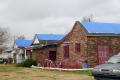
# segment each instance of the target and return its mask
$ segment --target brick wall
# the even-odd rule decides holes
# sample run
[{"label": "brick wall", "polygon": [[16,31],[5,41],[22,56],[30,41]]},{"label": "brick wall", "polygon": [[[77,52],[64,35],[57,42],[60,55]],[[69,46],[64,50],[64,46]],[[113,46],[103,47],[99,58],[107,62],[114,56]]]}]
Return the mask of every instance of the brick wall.
[{"label": "brick wall", "polygon": [[37,63],[41,63],[42,67],[43,66],[45,59],[49,59],[49,51],[56,51],[56,47],[49,47],[45,48],[41,48],[33,49],[32,56],[33,54],[32,59],[37,61]]},{"label": "brick wall", "polygon": [[98,58],[97,53],[97,46],[109,46],[109,52],[108,56],[109,58],[114,55],[119,53],[117,52],[120,52],[120,37],[114,36],[90,36],[86,39],[88,39],[87,42],[87,53],[88,57],[87,55],[88,59],[88,62],[90,67],[92,67],[96,65],[97,65],[97,56]]},{"label": "brick wall", "polygon": [[[85,60],[87,55],[86,56],[87,40],[86,33],[84,31],[82,27],[80,27],[79,22],[76,22],[72,30],[62,41],[58,46],[57,49],[57,60],[62,62],[64,67],[69,66],[77,66],[75,67],[80,66],[80,62],[81,60]],[[64,58],[64,49],[62,48],[66,45],[69,45],[69,58]],[[80,52],[75,52],[75,43],[80,43],[81,47],[81,48]]]}]

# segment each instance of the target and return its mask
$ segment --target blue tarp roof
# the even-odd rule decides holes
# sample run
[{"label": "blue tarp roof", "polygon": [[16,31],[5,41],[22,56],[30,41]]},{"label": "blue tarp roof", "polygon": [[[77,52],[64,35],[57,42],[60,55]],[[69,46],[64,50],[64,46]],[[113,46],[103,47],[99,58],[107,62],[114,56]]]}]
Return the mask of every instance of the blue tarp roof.
[{"label": "blue tarp roof", "polygon": [[16,40],[16,42],[15,42],[17,47],[26,47],[31,46],[32,42],[32,40]]},{"label": "blue tarp roof", "polygon": [[109,33],[120,34],[120,24],[114,23],[107,23],[93,22],[82,22],[80,23],[84,26],[82,27],[85,27],[89,34],[90,33]]},{"label": "blue tarp roof", "polygon": [[60,40],[66,35],[60,34],[36,34],[36,36],[38,39],[39,40]]}]

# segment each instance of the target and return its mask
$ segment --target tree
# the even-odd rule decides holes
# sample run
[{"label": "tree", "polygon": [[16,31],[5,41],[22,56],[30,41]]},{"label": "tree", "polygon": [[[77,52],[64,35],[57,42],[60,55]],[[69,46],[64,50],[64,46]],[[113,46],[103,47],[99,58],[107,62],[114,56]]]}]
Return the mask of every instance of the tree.
[{"label": "tree", "polygon": [[8,28],[1,28],[0,26],[0,45],[2,45],[6,42],[8,41],[10,35],[8,31]]},{"label": "tree", "polygon": [[8,28],[4,28],[0,27],[0,54],[5,47],[6,47],[5,44],[8,40],[10,35],[8,31]]},{"label": "tree", "polygon": [[26,39],[24,35],[20,35],[22,36],[17,36],[17,40],[25,40]]},{"label": "tree", "polygon": [[92,14],[89,16],[83,17],[81,21],[84,22],[92,22],[93,20],[93,15]]}]

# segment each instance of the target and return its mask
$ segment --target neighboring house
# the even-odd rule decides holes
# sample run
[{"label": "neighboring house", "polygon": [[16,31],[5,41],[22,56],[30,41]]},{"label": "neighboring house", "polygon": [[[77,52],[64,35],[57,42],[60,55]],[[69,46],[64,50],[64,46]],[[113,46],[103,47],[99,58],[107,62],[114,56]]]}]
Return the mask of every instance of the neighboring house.
[{"label": "neighboring house", "polygon": [[[37,61],[37,62],[43,66],[46,66],[46,61],[50,61],[51,59],[53,65],[51,66],[58,67],[57,64],[58,63],[60,63],[62,68],[81,68],[81,63],[86,60],[88,61],[89,68],[90,67],[92,67],[98,64],[106,63],[105,62],[107,59],[108,61],[108,58],[120,52],[120,24],[110,23],[89,22],[82,22],[76,21],[72,29],[68,34],[64,36],[64,35],[59,39],[57,39],[57,44],[56,41],[49,45],[47,45],[45,44],[49,42],[45,42],[42,46],[41,44],[43,43],[38,43],[41,45],[37,46],[33,46],[31,54],[31,59],[33,59]],[[35,37],[33,44],[36,42],[36,39],[39,39],[38,42],[42,42],[42,37],[38,36],[41,38]],[[50,36],[43,35],[46,40],[47,41],[51,40]],[[51,39],[54,40],[54,38]]]},{"label": "neighboring house", "polygon": [[[56,52],[56,45],[57,45],[59,40],[60,40],[65,36],[61,34],[37,34],[34,36],[33,45],[31,45],[33,46],[26,48],[30,50],[27,50],[28,58],[29,59],[33,59],[37,61],[39,64],[39,62],[43,64],[44,64],[44,59],[47,59],[48,57],[44,55],[49,55],[47,53],[49,52],[46,52],[47,50],[42,50],[47,48],[45,47],[49,47],[47,49],[50,47],[50,49],[49,50],[54,51],[55,50]],[[45,54],[42,54],[43,53]],[[45,57],[47,58],[44,58]]]},{"label": "neighboring house", "polygon": [[28,47],[32,45],[32,40],[16,40],[15,43],[15,47],[12,53],[13,53],[14,59],[14,63],[20,63],[27,59],[27,56],[26,51],[27,51],[26,47]]}]

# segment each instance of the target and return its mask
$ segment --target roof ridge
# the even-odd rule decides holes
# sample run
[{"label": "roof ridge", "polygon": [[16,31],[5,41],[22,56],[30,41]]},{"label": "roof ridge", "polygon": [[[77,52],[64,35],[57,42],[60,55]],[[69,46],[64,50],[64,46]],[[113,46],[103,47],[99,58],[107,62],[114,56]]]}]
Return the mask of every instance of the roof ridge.
[{"label": "roof ridge", "polygon": [[113,22],[103,22],[93,21],[91,22],[85,21],[80,23],[96,23],[107,24],[120,24],[120,23],[116,22],[115,23]]}]

